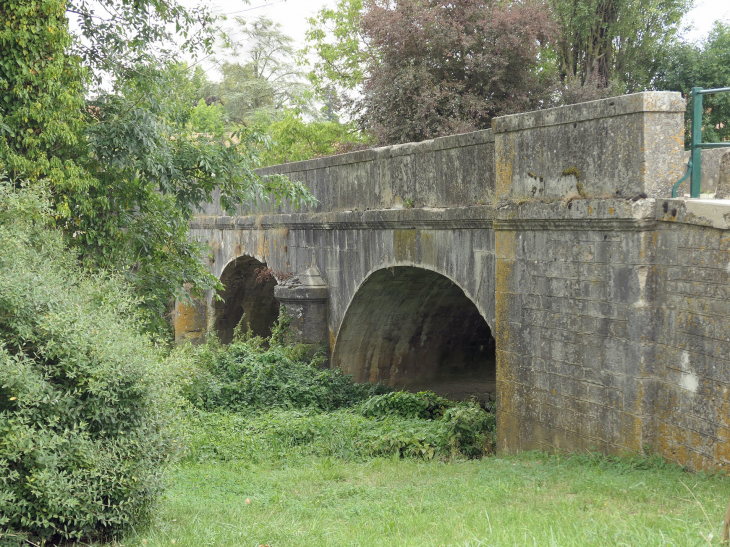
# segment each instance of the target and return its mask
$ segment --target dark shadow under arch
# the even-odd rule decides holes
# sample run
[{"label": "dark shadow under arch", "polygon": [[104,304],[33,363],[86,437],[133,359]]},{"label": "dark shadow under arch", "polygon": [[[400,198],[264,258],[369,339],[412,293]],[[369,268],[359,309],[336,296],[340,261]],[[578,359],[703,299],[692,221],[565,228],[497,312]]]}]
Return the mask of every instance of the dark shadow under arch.
[{"label": "dark shadow under arch", "polygon": [[274,295],[274,289],[276,282],[273,276],[263,283],[258,283],[255,271],[259,268],[265,268],[265,264],[251,257],[243,256],[228,264],[221,275],[220,279],[225,288],[219,294],[223,300],[214,303],[215,313],[215,330],[222,343],[230,343],[233,337],[234,330],[243,317],[243,325],[244,332],[248,327],[255,335],[264,336],[269,336],[278,316],[279,310],[279,304]]},{"label": "dark shadow under arch", "polygon": [[496,375],[495,342],[489,327],[477,308],[460,287],[443,275],[417,267],[394,267],[374,272],[361,286],[349,306],[336,342],[332,362],[359,381],[385,382],[396,387],[415,391],[428,389],[460,400],[474,396],[485,401],[495,394]]}]

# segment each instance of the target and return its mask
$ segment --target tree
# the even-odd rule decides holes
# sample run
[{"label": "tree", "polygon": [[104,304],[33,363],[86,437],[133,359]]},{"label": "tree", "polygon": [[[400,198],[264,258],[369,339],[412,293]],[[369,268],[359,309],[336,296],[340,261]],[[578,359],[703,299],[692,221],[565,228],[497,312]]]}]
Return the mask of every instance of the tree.
[{"label": "tree", "polygon": [[300,53],[302,64],[309,64],[307,56],[313,52],[317,58],[308,77],[320,98],[330,105],[330,109],[349,109],[354,103],[354,97],[365,79],[368,55],[367,39],[363,34],[361,24],[363,5],[361,0],[339,0],[334,8],[324,8],[314,17],[308,19],[309,28],[306,33],[307,44]]},{"label": "tree", "polygon": [[97,83],[105,79],[112,80],[133,78],[139,66],[154,64],[166,65],[177,61],[181,51],[193,54],[209,54],[216,34],[215,18],[204,4],[189,8],[174,0],[66,0],[65,4],[68,16],[75,18],[79,30],[70,50],[71,54],[79,57]]},{"label": "tree", "polygon": [[[691,98],[691,87],[716,88],[730,87],[730,25],[717,21],[705,42],[700,44],[682,43],[676,44],[666,52],[654,83],[656,89],[682,92],[686,97]],[[730,93],[703,96],[703,140],[710,141],[730,140]],[[690,99],[687,110],[685,134],[687,143],[689,145],[692,105]]]},{"label": "tree", "polygon": [[261,153],[262,165],[273,165],[303,160],[345,152],[368,147],[369,139],[358,131],[355,123],[342,124],[336,121],[312,121],[306,122],[297,111],[287,110],[284,116],[272,122],[266,129],[267,134],[271,137],[272,145]]},{"label": "tree", "polygon": [[82,167],[73,159],[83,155],[85,148],[83,136],[84,120],[84,87],[86,72],[81,66],[78,58],[64,54],[73,42],[67,30],[63,2],[59,0],[40,0],[36,2],[9,0],[0,6],[0,50],[0,171],[6,171],[11,178],[49,179],[55,187],[70,191],[84,192],[92,182]]},{"label": "tree", "polygon": [[582,86],[588,84],[600,88],[609,87],[614,79],[629,91],[639,91],[649,87],[664,53],[669,46],[676,42],[682,17],[690,8],[693,0],[550,0],[552,10],[559,26],[559,36],[555,49],[561,78],[571,84],[574,79]]},{"label": "tree", "polygon": [[367,72],[362,99],[363,121],[383,143],[409,142],[491,127],[492,117],[542,107],[550,103],[554,94],[551,71],[541,69],[540,50],[554,37],[554,29],[547,6],[539,0],[512,2],[486,2],[482,0],[385,0],[365,0],[362,26],[369,48]]},{"label": "tree", "polygon": [[[198,205],[213,198],[213,190],[220,190],[222,206],[232,210],[237,205],[270,198],[298,203],[312,199],[304,186],[280,176],[261,181],[254,173],[260,148],[269,141],[261,132],[244,130],[232,135],[202,133],[190,127],[196,104],[170,92],[181,78],[179,65],[154,61],[146,52],[146,48],[170,51],[158,43],[167,37],[165,23],[187,20],[174,2],[105,0],[104,7],[117,6],[129,21],[103,21],[95,31],[90,21],[97,21],[87,6],[84,34],[92,46],[73,46],[85,53],[82,57],[69,53],[72,43],[64,13],[64,0],[7,1],[0,8],[5,24],[0,30],[0,92],[4,94],[0,114],[0,170],[6,170],[13,183],[50,181],[58,223],[86,266],[121,271],[137,289],[147,310],[150,328],[164,328],[163,312],[173,296],[184,296],[183,286],[190,283],[197,294],[218,285],[202,263],[200,246],[188,240],[186,223]],[[97,90],[97,96],[87,103],[84,98],[88,74],[107,69],[113,70],[110,91]],[[131,44],[121,43],[113,35],[114,24],[140,25]],[[91,64],[85,69],[81,63],[86,58]],[[136,64],[124,63],[131,58]]]},{"label": "tree", "polygon": [[250,21],[237,17],[238,33],[243,39],[234,40],[229,37],[228,41],[229,51],[235,55],[244,54],[244,63],[224,63],[221,68],[223,79],[219,87],[219,95],[224,105],[229,120],[237,124],[249,124],[256,121],[265,123],[273,118],[286,107],[296,107],[302,110],[312,111],[310,103],[311,96],[304,81],[304,75],[296,66],[294,59],[293,39],[281,32],[281,25],[264,17]]}]

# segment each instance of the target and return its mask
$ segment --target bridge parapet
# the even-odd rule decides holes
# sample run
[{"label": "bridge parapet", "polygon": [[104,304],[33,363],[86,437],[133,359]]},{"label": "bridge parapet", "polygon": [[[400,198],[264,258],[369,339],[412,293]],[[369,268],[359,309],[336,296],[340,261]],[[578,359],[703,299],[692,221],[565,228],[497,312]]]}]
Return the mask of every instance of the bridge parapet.
[{"label": "bridge parapet", "polygon": [[[298,212],[332,212],[356,210],[420,207],[450,207],[469,204],[474,205],[488,202],[494,190],[494,141],[491,129],[415,143],[396,145],[274,166],[256,170],[261,177],[273,174],[282,174],[304,183],[319,201],[315,206],[302,208]],[[280,208],[264,204],[255,210],[265,213],[295,213],[291,205]],[[213,204],[205,205],[202,215],[213,216],[225,214],[215,199]]]},{"label": "bridge parapet", "polygon": [[685,102],[680,93],[660,92],[645,92],[539,111],[501,117],[494,119],[496,186],[499,199],[560,197],[574,195],[582,197],[631,197],[642,194],[652,197],[670,197],[672,186],[684,172],[684,120]]},{"label": "bridge parapet", "polygon": [[[501,117],[493,120],[493,129],[424,141],[384,147],[264,168],[257,171],[260,176],[282,174],[305,184],[319,202],[298,212],[334,212],[364,210],[481,205],[501,200],[574,196],[588,198],[631,197],[642,194],[656,198],[670,197],[672,186],[684,171],[684,116],[685,102],[679,92],[645,92],[562,107]],[[293,206],[263,205],[240,210],[238,214],[265,213],[294,213]],[[226,215],[214,197],[213,203],[204,205],[201,217]]]}]

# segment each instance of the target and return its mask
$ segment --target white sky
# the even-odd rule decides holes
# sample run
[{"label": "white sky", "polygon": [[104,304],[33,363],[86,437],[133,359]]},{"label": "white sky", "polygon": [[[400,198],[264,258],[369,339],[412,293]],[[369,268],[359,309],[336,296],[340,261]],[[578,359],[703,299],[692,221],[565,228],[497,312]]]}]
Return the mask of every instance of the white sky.
[{"label": "white sky", "polygon": [[[296,50],[303,47],[306,31],[308,27],[307,19],[313,16],[325,6],[334,6],[337,0],[251,0],[247,2],[243,0],[179,0],[183,5],[191,7],[205,2],[216,15],[226,15],[230,19],[223,24],[229,28],[234,25],[232,18],[238,16],[254,18],[261,16],[265,16],[281,24],[283,33],[293,38]],[[716,20],[722,20],[730,23],[730,0],[695,0],[695,8],[688,13],[683,23],[688,29],[685,36],[689,40],[698,41],[706,37]],[[205,69],[211,79],[215,80],[219,78],[214,66],[204,60],[201,64]]]},{"label": "white sky", "polygon": [[[214,13],[227,15],[231,18],[237,16],[241,16],[245,18],[253,18],[264,16],[281,24],[283,33],[294,38],[297,49],[304,44],[305,32],[308,26],[306,19],[312,17],[320,10],[328,4],[333,6],[336,0],[250,0],[250,3],[246,3],[241,0],[213,0],[208,3]],[[182,0],[186,5],[197,3],[193,0]]]},{"label": "white sky", "polygon": [[707,36],[712,27],[713,23],[718,20],[726,22],[730,22],[730,0],[695,0],[695,7],[685,17],[684,24],[694,28],[687,33],[687,37],[692,40],[700,40]]},{"label": "white sky", "polygon": [[[323,7],[327,5],[334,6],[336,0],[252,0],[247,4],[241,0],[211,0],[208,4],[215,13],[235,16],[254,17],[264,15],[273,20],[281,23],[283,32],[294,38],[299,48],[304,43],[304,34],[307,28],[306,18],[313,16]],[[695,0],[695,7],[686,17],[684,23],[695,27],[686,35],[693,40],[698,40],[706,36],[712,26],[713,22],[720,19],[730,23],[730,0]],[[194,0],[182,0],[187,5],[198,3]]]}]

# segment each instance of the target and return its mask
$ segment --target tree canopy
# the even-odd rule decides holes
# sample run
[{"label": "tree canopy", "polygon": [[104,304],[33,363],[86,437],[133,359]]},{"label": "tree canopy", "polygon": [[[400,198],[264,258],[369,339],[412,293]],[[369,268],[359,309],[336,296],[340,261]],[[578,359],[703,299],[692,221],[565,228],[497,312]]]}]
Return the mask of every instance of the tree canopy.
[{"label": "tree canopy", "polygon": [[[143,296],[151,324],[164,329],[163,313],[172,296],[183,297],[185,284],[200,292],[217,286],[217,280],[208,272],[201,259],[202,248],[187,237],[187,218],[219,188],[223,207],[229,208],[263,199],[299,203],[312,199],[303,185],[278,176],[262,181],[253,171],[259,165],[258,155],[270,140],[263,132],[245,128],[227,134],[202,132],[192,127],[202,114],[197,104],[176,91],[175,83],[196,76],[173,62],[177,50],[169,24],[188,37],[185,48],[209,46],[207,30],[193,36],[191,25],[197,21],[204,30],[213,22],[205,10],[186,10],[175,2],[107,0],[100,3],[109,16],[97,15],[85,1],[68,4],[63,0],[9,0],[0,7],[4,27],[0,28],[0,167],[14,183],[48,181],[51,185],[57,221],[87,267],[121,271]],[[71,37],[65,11],[82,14],[82,37]],[[95,85],[105,73],[111,79],[103,86]]]},{"label": "tree canopy", "polygon": [[554,87],[549,72],[540,69],[539,50],[554,37],[555,30],[546,5],[540,0],[518,2],[488,3],[478,0],[398,0],[365,0],[361,26],[370,46],[367,64],[368,76],[364,83],[362,104],[366,125],[373,130],[381,142],[405,142],[491,127],[491,119],[498,115],[537,108],[550,102]]},{"label": "tree canopy", "polygon": [[629,91],[637,91],[645,89],[651,85],[666,48],[675,43],[682,17],[692,5],[692,0],[550,0],[551,8],[559,26],[559,37],[555,44],[558,66],[562,79],[578,79],[583,86],[594,77],[598,86],[607,87],[612,80],[616,80]]},{"label": "tree canopy", "polygon": [[323,9],[310,22],[306,52],[316,54],[310,76],[321,98],[334,97],[331,102],[377,134],[382,143],[424,138],[489,126],[490,117],[514,111],[596,99],[610,95],[656,88],[668,55],[680,41],[680,23],[694,0],[459,0],[452,2],[433,0],[338,0],[334,8]]},{"label": "tree canopy", "polygon": [[[718,21],[714,25],[706,41],[700,44],[678,43],[666,51],[661,63],[654,86],[658,89],[680,91],[689,98],[692,87],[702,87],[706,89],[730,87],[730,24]],[[703,140],[710,142],[730,139],[730,93],[707,95],[703,97]],[[689,104],[686,117],[687,127],[685,134],[688,143],[690,138],[689,123],[693,105]]]},{"label": "tree canopy", "polygon": [[224,79],[215,86],[217,99],[223,104],[229,121],[238,124],[249,125],[253,123],[267,124],[287,108],[297,108],[311,113],[315,111],[311,101],[312,96],[303,73],[296,63],[293,39],[282,32],[281,25],[264,17],[248,20],[239,17],[235,20],[237,24],[235,29],[227,34],[226,51],[235,60],[222,62],[220,70]]}]

